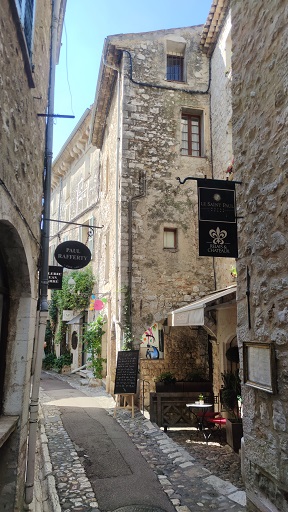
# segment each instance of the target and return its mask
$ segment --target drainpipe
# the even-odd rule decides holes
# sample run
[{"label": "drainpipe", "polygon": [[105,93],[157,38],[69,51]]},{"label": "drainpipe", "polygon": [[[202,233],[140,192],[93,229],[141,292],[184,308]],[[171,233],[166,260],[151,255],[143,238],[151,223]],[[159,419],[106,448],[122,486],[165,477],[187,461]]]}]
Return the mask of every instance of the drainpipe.
[{"label": "drainpipe", "polygon": [[129,310],[129,319],[131,331],[132,333],[132,270],[133,248],[133,236],[132,232],[133,212],[133,201],[145,197],[146,193],[146,172],[142,172],[140,179],[140,191],[138,195],[133,196],[129,199],[128,208],[128,296],[130,297]]},{"label": "drainpipe", "polygon": [[116,165],[115,188],[116,186],[115,195],[116,210],[115,217],[115,245],[116,249],[115,258],[115,295],[116,315],[119,319],[120,315],[118,301],[118,292],[119,284],[118,286],[119,276],[119,255],[118,251],[119,235],[119,185],[120,163],[120,152],[121,130],[120,105],[121,82],[121,77],[120,70],[118,70],[117,93],[117,134],[116,157]]},{"label": "drainpipe", "polygon": [[47,116],[44,179],[44,201],[41,238],[41,261],[40,274],[39,297],[35,342],[36,346],[36,358],[31,390],[29,428],[27,459],[25,491],[25,500],[26,504],[30,504],[33,499],[35,464],[35,458],[38,423],[39,393],[43,351],[45,336],[46,325],[48,314],[48,268],[49,246],[49,225],[50,211],[52,161],[53,154],[52,150],[53,144],[53,125],[54,103],[55,77],[55,68],[57,61],[57,36],[59,20],[60,6],[61,0],[52,0],[51,40],[50,53],[50,61]]},{"label": "drainpipe", "polygon": [[114,318],[114,322],[120,324],[119,320],[120,316],[118,305],[119,285],[118,286],[119,276],[119,256],[118,252],[119,232],[119,186],[120,164],[120,153],[121,131],[121,118],[120,114],[121,100],[121,73],[120,68],[115,67],[107,63],[103,55],[102,60],[104,65],[109,68],[117,72],[118,76],[117,83],[117,131],[116,154],[116,164],[115,187],[115,204],[116,208],[115,215],[115,245],[116,249],[115,254],[115,298],[116,318]]}]

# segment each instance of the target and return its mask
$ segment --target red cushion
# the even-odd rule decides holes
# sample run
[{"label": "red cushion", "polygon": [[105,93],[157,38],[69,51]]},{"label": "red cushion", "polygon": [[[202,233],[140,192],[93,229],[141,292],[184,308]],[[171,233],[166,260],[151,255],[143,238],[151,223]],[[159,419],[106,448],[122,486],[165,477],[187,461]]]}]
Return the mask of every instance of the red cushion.
[{"label": "red cushion", "polygon": [[222,425],[222,424],[226,424],[226,418],[212,418],[214,419],[209,419],[209,422],[212,423]]}]

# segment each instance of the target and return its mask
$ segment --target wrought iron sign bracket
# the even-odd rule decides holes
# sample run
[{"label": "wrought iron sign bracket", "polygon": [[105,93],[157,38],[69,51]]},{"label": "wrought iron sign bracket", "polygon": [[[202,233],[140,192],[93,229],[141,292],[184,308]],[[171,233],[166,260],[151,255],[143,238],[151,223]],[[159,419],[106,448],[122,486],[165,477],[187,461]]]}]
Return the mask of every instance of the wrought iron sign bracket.
[{"label": "wrought iron sign bracket", "polygon": [[[89,239],[93,238],[94,234],[94,229],[103,229],[104,227],[104,225],[100,226],[89,225],[80,223],[65,221],[58,220],[54,219],[49,219],[45,218],[47,219],[42,219],[51,222],[55,222],[64,224],[69,225],[74,225],[88,228],[87,239],[86,244],[88,243]],[[60,234],[58,234],[58,238],[60,239]]]},{"label": "wrought iron sign bracket", "polygon": [[45,220],[51,222],[64,223],[62,224],[73,225],[85,227],[91,228],[92,230],[95,229],[103,229],[104,227],[104,225],[100,226],[97,226],[85,224],[72,222],[68,221],[64,221],[53,219],[48,219],[46,218],[42,220]]},{"label": "wrought iron sign bracket", "polygon": [[[184,185],[187,180],[194,180],[199,181],[197,180],[207,179],[208,182],[210,180],[206,178],[208,177],[205,174],[204,178],[192,177],[189,176],[185,178],[182,181],[180,177],[176,177],[176,181],[177,179],[182,186],[183,183]],[[242,184],[242,181],[234,181],[233,179],[232,183],[238,184]],[[218,180],[217,178],[217,181],[222,181],[226,183],[229,180]]]},{"label": "wrought iron sign bracket", "polygon": [[63,118],[74,119],[75,117],[75,115],[69,115],[53,114],[41,113],[37,113],[38,118],[39,117],[43,117],[50,118],[48,117],[57,118]]}]

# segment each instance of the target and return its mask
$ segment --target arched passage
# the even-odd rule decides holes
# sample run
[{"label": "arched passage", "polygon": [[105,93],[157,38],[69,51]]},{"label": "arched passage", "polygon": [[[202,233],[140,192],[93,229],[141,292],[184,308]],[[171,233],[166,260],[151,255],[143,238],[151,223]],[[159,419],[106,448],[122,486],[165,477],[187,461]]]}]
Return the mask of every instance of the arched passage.
[{"label": "arched passage", "polygon": [[21,414],[22,409],[24,388],[30,375],[31,362],[35,325],[36,303],[31,298],[31,282],[28,263],[24,247],[20,237],[13,225],[7,221],[0,221],[0,238],[1,242],[0,253],[1,279],[1,303],[1,378],[0,382],[1,410],[6,415]]}]

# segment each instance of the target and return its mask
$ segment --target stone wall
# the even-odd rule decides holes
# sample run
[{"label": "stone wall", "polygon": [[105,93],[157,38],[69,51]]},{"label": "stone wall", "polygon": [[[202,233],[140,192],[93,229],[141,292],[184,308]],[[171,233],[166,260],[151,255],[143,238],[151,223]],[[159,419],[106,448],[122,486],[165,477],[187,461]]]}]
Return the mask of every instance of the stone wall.
[{"label": "stone wall", "polygon": [[[170,310],[188,303],[214,289],[213,266],[211,261],[197,257],[197,198],[195,182],[190,182],[185,186],[180,186],[176,180],[176,176],[211,176],[211,160],[208,87],[209,81],[209,61],[199,46],[201,27],[190,27],[140,34],[129,34],[108,37],[105,44],[105,55],[114,68],[121,61],[119,75],[103,64],[99,76],[96,103],[93,108],[92,122],[96,135],[91,134],[92,139],[100,150],[100,167],[96,182],[98,191],[93,213],[96,224],[104,227],[94,234],[95,253],[92,264],[97,280],[97,291],[110,295],[107,328],[107,387],[109,391],[113,390],[117,351],[121,348],[125,326],[125,293],[131,286],[132,304],[132,319],[135,347],[139,346],[141,335],[155,321],[164,320]],[[202,148],[201,157],[193,158],[180,156],[180,133],[182,108],[202,113]],[[169,43],[185,49],[185,82],[167,82],[166,77],[166,56]],[[177,249],[169,250],[163,248],[164,227],[177,229]],[[62,156],[66,162],[59,171],[60,176],[63,170],[63,186],[65,186],[65,165],[70,163],[65,150]]]},{"label": "stone wall", "polygon": [[17,25],[9,5],[13,3],[6,0],[2,0],[0,10],[1,29],[0,34],[1,84],[0,93],[1,115],[1,153],[0,157],[1,167],[1,177],[25,217],[35,236],[39,238],[41,205],[44,142],[45,118],[37,116],[37,113],[45,113],[47,106],[47,89],[49,66],[49,58],[43,58],[43,53],[48,55],[49,49],[50,6],[43,0],[37,2],[33,58],[34,69],[33,74],[35,88],[29,87],[27,73],[25,73],[22,49],[17,34]]},{"label": "stone wall", "polygon": [[[238,209],[243,218],[238,226],[240,251],[238,265],[238,341],[242,347],[244,342],[254,342],[271,343],[276,353],[276,368],[277,393],[272,394],[247,386],[243,386],[244,410],[245,467],[248,502],[248,510],[277,510],[283,512],[288,510],[287,486],[288,482],[288,404],[287,400],[288,384],[287,362],[288,352],[287,323],[287,260],[288,256],[287,237],[287,54],[288,47],[287,16],[287,2],[283,0],[271,0],[263,2],[245,0],[232,2],[233,50],[233,140],[235,159],[236,179],[243,182],[238,191]],[[248,324],[246,290],[247,286],[246,273],[248,267],[251,276],[250,295],[251,329]]]},{"label": "stone wall", "polygon": [[[0,59],[1,63],[0,80],[0,150],[0,217],[1,263],[2,271],[7,278],[9,289],[9,320],[7,331],[6,365],[3,396],[1,396],[1,414],[19,416],[19,421],[16,430],[1,449],[1,462],[3,457],[0,478],[0,510],[23,510],[29,412],[29,401],[31,381],[31,367],[33,347],[35,336],[36,312],[38,289],[38,268],[40,249],[40,224],[42,208],[45,133],[45,118],[38,117],[37,113],[45,113],[47,108],[51,12],[50,2],[40,0],[36,2],[33,54],[33,65],[27,67],[28,56],[23,37],[20,32],[14,1],[2,0],[0,7]],[[1,358],[4,342],[2,338],[1,343]]]},{"label": "stone wall", "polygon": [[[110,43],[129,51],[123,52],[122,59],[121,88],[123,95],[121,102],[120,195],[121,206],[119,221],[119,273],[118,290],[129,285],[131,275],[132,320],[135,349],[139,345],[141,337],[145,330],[155,322],[163,321],[171,310],[189,303],[214,289],[212,260],[198,257],[198,239],[197,200],[196,183],[192,181],[180,186],[177,177],[211,175],[208,75],[209,71],[208,59],[202,52],[199,46],[201,27],[110,37]],[[189,109],[203,112],[203,148],[201,157],[188,157],[180,155],[181,110]],[[165,77],[167,44],[171,39],[186,43],[187,82],[167,82]],[[110,147],[115,148],[115,123],[112,116],[116,108],[115,91],[107,121],[101,157],[105,163]],[[164,227],[177,229],[177,249],[163,249]],[[120,319],[122,327],[121,307],[117,310],[111,301],[111,315]],[[109,158],[112,184],[115,171],[113,160]],[[168,342],[164,367],[169,359],[170,346]],[[153,369],[150,381],[152,386],[156,375]],[[113,286],[113,268],[108,283]],[[151,370],[157,366],[151,362]],[[133,82],[129,79],[132,72]]]},{"label": "stone wall", "polygon": [[[231,89],[232,80],[231,57],[231,15],[229,10],[220,31],[216,46],[211,57],[211,113],[213,169],[213,178],[221,180],[226,180],[229,176],[226,171],[233,158],[232,139],[232,112]],[[235,259],[227,258],[215,258],[215,273],[217,289],[223,288],[233,283],[233,278],[231,275],[231,268],[236,266]],[[238,184],[235,191],[238,192]]]},{"label": "stone wall", "polygon": [[[125,48],[130,42],[134,80],[145,82],[147,86],[131,83],[127,75],[127,68],[130,63],[124,53],[126,69],[124,86],[122,184],[132,200],[132,284],[134,333],[137,339],[151,323],[165,318],[171,309],[188,303],[194,299],[205,295],[213,286],[211,262],[197,257],[197,198],[195,182],[180,186],[175,177],[198,176],[210,173],[209,96],[205,94],[192,94],[192,90],[206,90],[208,63],[197,45],[198,28],[171,31],[140,35],[132,41],[125,41]],[[195,158],[180,156],[180,131],[181,111],[183,107],[203,110],[204,120],[204,157]],[[180,90],[180,84],[164,83],[166,61],[165,46],[167,39],[175,34],[186,41],[188,79],[181,89],[191,90],[191,94]],[[163,250],[163,227],[173,227],[177,229],[178,245],[176,250]],[[123,195],[122,224],[124,230],[127,220],[127,206]],[[141,175],[145,177],[145,189],[142,197],[136,197],[141,191]],[[150,87],[153,83],[169,87],[167,90]]]},{"label": "stone wall", "polygon": [[178,381],[186,380],[188,375],[192,373],[198,373],[208,380],[209,376],[208,337],[203,328],[177,327],[171,329],[169,335],[165,335],[164,346],[165,359],[149,361],[146,359],[141,359],[140,364],[140,399],[142,405],[143,399],[143,387],[144,389],[144,401],[145,407],[149,407],[150,397],[149,393],[155,391],[155,380],[161,373],[169,371],[173,373]]}]

